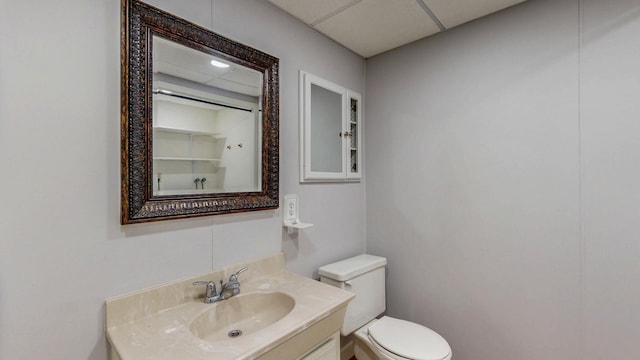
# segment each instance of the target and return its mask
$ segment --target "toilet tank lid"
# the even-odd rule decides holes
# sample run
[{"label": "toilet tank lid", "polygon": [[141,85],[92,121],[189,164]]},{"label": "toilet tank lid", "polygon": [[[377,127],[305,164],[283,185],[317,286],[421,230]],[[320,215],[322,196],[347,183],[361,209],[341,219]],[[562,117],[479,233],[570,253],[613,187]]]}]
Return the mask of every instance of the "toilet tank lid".
[{"label": "toilet tank lid", "polygon": [[364,273],[386,265],[386,258],[367,254],[364,254],[345,259],[331,264],[325,265],[319,268],[319,276],[329,278],[338,281],[345,281],[354,278]]}]

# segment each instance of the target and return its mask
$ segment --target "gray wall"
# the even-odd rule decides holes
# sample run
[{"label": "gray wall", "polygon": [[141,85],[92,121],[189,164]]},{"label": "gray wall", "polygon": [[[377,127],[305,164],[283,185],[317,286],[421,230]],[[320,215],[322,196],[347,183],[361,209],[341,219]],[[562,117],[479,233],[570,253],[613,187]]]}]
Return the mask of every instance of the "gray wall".
[{"label": "gray wall", "polygon": [[[453,345],[456,360],[499,360],[640,358],[635,335],[639,321],[640,231],[640,150],[639,65],[640,4],[632,0],[531,0],[525,4],[367,61],[366,111],[367,251],[389,257],[389,314],[426,324],[443,334]],[[0,19],[0,187],[4,190],[0,212],[0,359],[106,359],[103,318],[104,298],[284,250],[289,269],[313,277],[318,265],[364,251],[364,184],[298,184],[298,69],[302,69],[358,91],[364,90],[364,61],[261,0],[155,0],[153,4],[281,58],[281,194],[299,193],[302,219],[317,225],[292,236],[283,231],[278,210],[121,227],[119,217],[119,1],[29,1],[3,2]]]},{"label": "gray wall", "polygon": [[640,322],[640,260],[640,101],[640,44],[640,2],[631,0],[531,0],[526,3],[367,61],[366,111],[367,251],[388,257],[388,313],[428,325],[446,337],[452,345],[455,360],[553,360],[640,359],[636,325]]},{"label": "gray wall", "polygon": [[364,88],[364,60],[261,0],[156,0],[153,4],[245,44],[256,47],[281,59],[281,194],[298,193],[302,218],[317,225],[292,237],[282,230],[280,210],[128,226],[119,226],[119,180],[120,24],[118,0],[53,2],[40,0],[2,1],[0,23],[0,184],[3,191],[0,208],[0,359],[107,359],[103,322],[105,298],[141,288],[197,274],[234,263],[284,251],[289,269],[311,277],[319,265],[364,251],[364,184],[298,185],[298,71],[302,69],[362,92]]}]

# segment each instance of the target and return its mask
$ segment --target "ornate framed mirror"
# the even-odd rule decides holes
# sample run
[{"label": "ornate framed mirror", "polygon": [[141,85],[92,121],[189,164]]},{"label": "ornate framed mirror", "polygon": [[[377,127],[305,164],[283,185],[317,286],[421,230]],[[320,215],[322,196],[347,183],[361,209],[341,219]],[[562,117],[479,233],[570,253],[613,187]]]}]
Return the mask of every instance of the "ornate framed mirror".
[{"label": "ornate framed mirror", "polygon": [[121,57],[121,224],[278,208],[279,202],[279,109],[278,58],[239,43],[137,0],[122,0]]}]

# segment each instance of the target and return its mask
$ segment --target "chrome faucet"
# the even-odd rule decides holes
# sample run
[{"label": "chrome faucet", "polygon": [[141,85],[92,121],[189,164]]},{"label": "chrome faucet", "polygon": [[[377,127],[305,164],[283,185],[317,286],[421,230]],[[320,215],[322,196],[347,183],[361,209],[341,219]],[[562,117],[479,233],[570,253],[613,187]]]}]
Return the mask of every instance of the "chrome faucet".
[{"label": "chrome faucet", "polygon": [[228,282],[223,284],[223,280],[220,280],[220,292],[217,291],[216,284],[212,281],[197,281],[192,284],[195,286],[202,285],[206,286],[206,291],[205,295],[204,302],[208,304],[227,299],[236,295],[240,293],[240,284],[238,280],[238,275],[248,269],[246,266],[230,276]]}]

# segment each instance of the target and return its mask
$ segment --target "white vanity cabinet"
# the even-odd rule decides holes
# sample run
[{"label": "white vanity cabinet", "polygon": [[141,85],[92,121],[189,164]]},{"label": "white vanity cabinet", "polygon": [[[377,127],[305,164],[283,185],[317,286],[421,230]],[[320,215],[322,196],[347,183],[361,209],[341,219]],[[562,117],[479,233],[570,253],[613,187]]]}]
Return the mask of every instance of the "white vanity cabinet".
[{"label": "white vanity cabinet", "polygon": [[340,360],[340,341],[339,332],[336,332],[325,341],[320,343],[319,345],[301,357],[296,360]]},{"label": "white vanity cabinet", "polygon": [[338,309],[322,320],[287,340],[263,355],[259,356],[257,360],[280,360],[284,359],[307,360],[340,360],[340,330],[344,321],[344,316],[346,313],[346,306]]},{"label": "white vanity cabinet", "polygon": [[314,75],[300,71],[300,182],[337,181],[359,181],[361,177],[362,141],[362,99],[360,94]]},{"label": "white vanity cabinet", "polygon": [[[320,342],[315,346],[313,347],[303,355],[296,358],[296,360],[340,360],[340,333],[338,330],[328,338]],[[110,348],[110,360],[121,360],[117,353]]]}]

